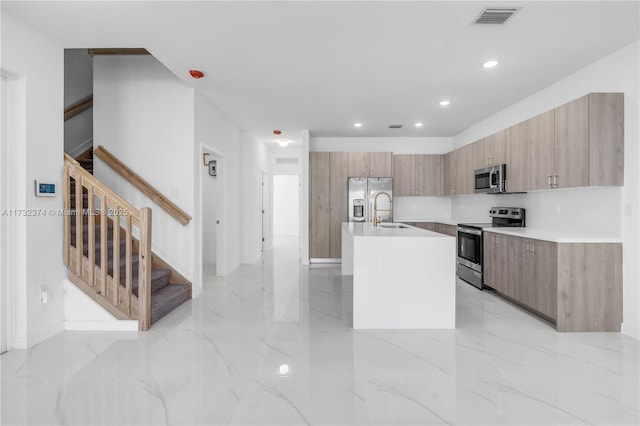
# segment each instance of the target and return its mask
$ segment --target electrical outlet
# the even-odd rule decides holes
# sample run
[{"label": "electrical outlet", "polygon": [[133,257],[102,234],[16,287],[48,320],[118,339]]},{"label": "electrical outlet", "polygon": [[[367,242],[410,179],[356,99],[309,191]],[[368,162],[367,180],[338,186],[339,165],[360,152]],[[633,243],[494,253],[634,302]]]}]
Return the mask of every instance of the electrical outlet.
[{"label": "electrical outlet", "polygon": [[40,289],[41,297],[41,301],[43,304],[47,304],[48,302],[48,286],[41,286]]},{"label": "electrical outlet", "polygon": [[384,257],[380,257],[379,260],[379,267],[381,268],[385,268],[386,264],[385,258]]}]

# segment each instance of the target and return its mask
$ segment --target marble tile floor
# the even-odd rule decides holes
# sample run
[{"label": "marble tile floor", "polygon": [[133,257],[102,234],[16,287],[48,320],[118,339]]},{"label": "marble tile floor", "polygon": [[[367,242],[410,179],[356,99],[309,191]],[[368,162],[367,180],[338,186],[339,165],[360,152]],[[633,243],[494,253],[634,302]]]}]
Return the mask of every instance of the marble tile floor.
[{"label": "marble tile floor", "polygon": [[550,325],[488,293],[461,282],[457,284],[457,330],[441,331],[354,331],[351,327],[352,288],[350,279],[340,276],[337,267],[310,268],[298,264],[295,243],[282,241],[255,264],[243,266],[225,278],[206,275],[205,293],[160,320],[148,333],[64,332],[26,351],[14,349],[1,357],[1,424],[154,425],[306,425],[440,425],[636,425],[640,424],[639,397],[640,342],[616,333],[557,333]]}]

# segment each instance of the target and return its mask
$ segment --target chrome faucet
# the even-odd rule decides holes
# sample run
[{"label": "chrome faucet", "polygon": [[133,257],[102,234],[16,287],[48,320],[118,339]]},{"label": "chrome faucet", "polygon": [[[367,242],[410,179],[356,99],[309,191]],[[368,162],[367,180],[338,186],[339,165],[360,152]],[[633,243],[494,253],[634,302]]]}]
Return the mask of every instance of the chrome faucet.
[{"label": "chrome faucet", "polygon": [[392,200],[391,195],[386,192],[378,192],[375,197],[374,200],[374,214],[373,225],[376,226],[380,223],[382,222],[382,221],[378,215],[378,211],[377,202],[379,196],[382,195],[386,195],[389,200],[389,209],[384,209],[380,211],[387,211],[389,220],[392,220]]}]

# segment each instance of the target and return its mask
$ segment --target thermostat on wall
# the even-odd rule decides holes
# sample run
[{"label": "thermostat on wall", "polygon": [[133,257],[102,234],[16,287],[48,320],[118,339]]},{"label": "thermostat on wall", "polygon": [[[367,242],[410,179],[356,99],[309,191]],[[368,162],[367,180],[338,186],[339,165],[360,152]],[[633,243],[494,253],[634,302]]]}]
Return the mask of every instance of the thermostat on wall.
[{"label": "thermostat on wall", "polygon": [[35,196],[47,196],[51,197],[56,196],[56,183],[51,183],[41,182],[35,179]]}]

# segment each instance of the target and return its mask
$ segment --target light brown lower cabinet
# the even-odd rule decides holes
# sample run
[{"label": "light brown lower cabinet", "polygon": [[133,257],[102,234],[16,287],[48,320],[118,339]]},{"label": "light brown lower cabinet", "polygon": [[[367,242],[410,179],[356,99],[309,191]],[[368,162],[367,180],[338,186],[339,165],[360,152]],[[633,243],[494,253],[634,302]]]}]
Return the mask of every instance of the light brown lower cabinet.
[{"label": "light brown lower cabinet", "polygon": [[558,243],[486,232],[484,240],[484,284],[494,289],[503,296],[555,323],[558,331],[591,332],[603,332],[620,331],[622,319],[622,247],[620,243]]}]

